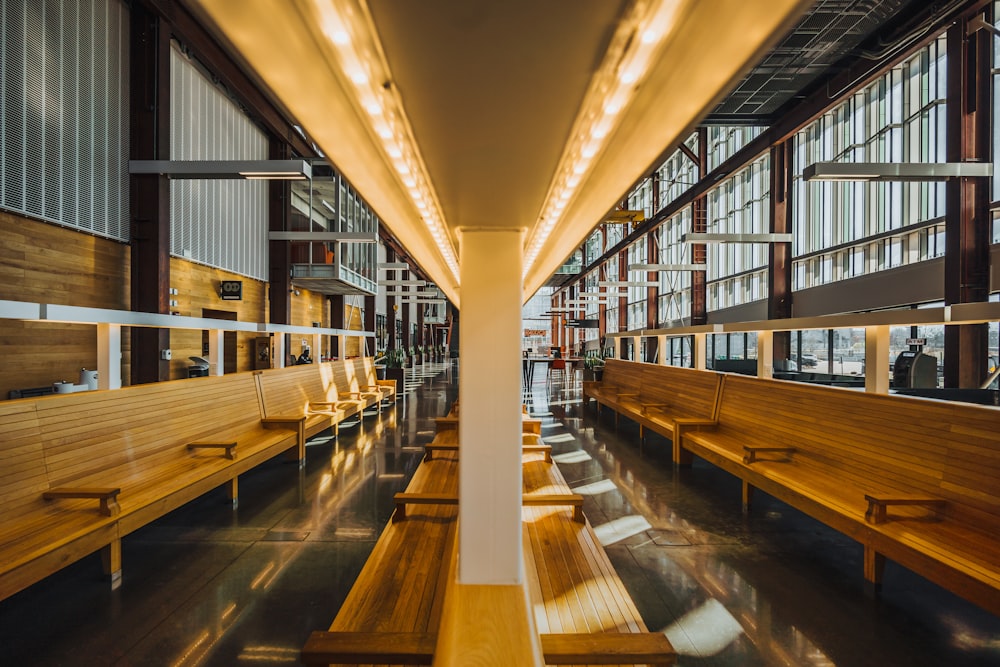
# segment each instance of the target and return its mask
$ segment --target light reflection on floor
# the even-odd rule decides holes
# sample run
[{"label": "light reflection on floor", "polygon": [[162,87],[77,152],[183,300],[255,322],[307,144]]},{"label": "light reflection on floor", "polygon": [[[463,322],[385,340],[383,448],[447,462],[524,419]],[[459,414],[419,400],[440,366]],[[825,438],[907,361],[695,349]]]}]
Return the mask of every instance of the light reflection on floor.
[{"label": "light reflection on floor", "polygon": [[[691,469],[674,471],[669,461],[670,442],[648,434],[643,456],[638,455],[638,427],[623,418],[617,431],[609,409],[599,419],[593,404],[584,410],[579,382],[535,382],[522,396],[532,413],[553,412],[553,419],[542,422],[546,441],[553,445],[554,458],[574,492],[585,494],[585,511],[649,628],[664,631],[679,652],[678,665],[915,666],[1000,664],[1000,620],[890,562],[886,577],[887,590],[879,601],[867,598],[863,593],[860,547],[853,541],[759,492],[754,515],[744,517],[739,511],[739,481],[701,461]],[[558,420],[564,428],[546,428]]]}]

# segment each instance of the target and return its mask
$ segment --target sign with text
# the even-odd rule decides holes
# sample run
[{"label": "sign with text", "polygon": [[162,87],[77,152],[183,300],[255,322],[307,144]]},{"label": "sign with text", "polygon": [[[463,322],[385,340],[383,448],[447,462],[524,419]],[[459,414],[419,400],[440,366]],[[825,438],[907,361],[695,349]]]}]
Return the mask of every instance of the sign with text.
[{"label": "sign with text", "polygon": [[599,328],[599,319],[566,319],[566,326],[569,328]]},{"label": "sign with text", "polygon": [[927,346],[927,340],[926,336],[921,338],[906,338],[906,346]]},{"label": "sign with text", "polygon": [[227,281],[221,281],[220,294],[222,300],[242,300],[242,281]]},{"label": "sign with text", "polygon": [[540,337],[548,335],[548,331],[543,329],[524,329],[524,337],[528,338],[531,337]]}]

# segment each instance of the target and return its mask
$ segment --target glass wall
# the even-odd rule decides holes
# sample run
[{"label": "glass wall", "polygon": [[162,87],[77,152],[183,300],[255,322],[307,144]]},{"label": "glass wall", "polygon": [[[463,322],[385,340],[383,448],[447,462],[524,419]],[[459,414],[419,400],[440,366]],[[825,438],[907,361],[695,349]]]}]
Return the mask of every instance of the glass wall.
[{"label": "glass wall", "polygon": [[804,167],[819,161],[862,162],[945,162],[946,40],[941,37],[799,132],[794,139],[794,240],[793,289],[801,289],[921,261],[944,254],[944,183],[864,182],[804,182],[801,177]]}]

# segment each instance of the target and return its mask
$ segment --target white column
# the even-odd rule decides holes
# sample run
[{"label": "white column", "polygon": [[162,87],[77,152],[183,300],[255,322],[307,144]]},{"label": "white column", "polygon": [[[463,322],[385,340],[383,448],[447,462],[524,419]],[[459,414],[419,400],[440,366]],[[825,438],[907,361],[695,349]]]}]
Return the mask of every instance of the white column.
[{"label": "white column", "polygon": [[312,334],[312,342],[310,350],[310,355],[314,362],[315,363],[319,363],[323,355],[322,346],[323,337],[322,334]]},{"label": "white column", "polygon": [[701,370],[707,370],[706,353],[707,334],[693,334],[692,346],[693,368]]},{"label": "white column", "polygon": [[224,374],[224,330],[213,329],[208,331],[209,353],[209,369],[208,374],[211,376],[220,376]]},{"label": "white column", "polygon": [[520,361],[522,286],[522,231],[518,229],[465,228],[460,230],[461,335],[459,396],[460,400],[459,438],[461,445],[460,464],[459,582],[463,584],[517,584],[523,580],[521,521],[522,471],[521,436],[521,365]]},{"label": "white column", "polygon": [[613,339],[614,340],[615,358],[620,360],[622,357],[622,348],[623,346],[622,337],[618,336]]},{"label": "white column", "polygon": [[98,389],[121,389],[121,325],[113,324],[97,324],[98,342],[97,359],[98,381]]},{"label": "white column", "polygon": [[286,366],[287,356],[287,352],[285,344],[285,335],[280,333],[275,333],[272,338],[274,342],[274,348],[272,362],[272,367],[277,368],[283,368]]},{"label": "white column", "polygon": [[667,335],[659,335],[656,337],[657,343],[657,356],[656,363],[659,365],[666,365],[667,341]]},{"label": "white column", "polygon": [[759,331],[757,334],[757,376],[761,378],[773,378],[773,331]]},{"label": "white column", "polygon": [[889,389],[889,326],[870,326],[865,328],[865,391],[874,393],[887,394]]}]

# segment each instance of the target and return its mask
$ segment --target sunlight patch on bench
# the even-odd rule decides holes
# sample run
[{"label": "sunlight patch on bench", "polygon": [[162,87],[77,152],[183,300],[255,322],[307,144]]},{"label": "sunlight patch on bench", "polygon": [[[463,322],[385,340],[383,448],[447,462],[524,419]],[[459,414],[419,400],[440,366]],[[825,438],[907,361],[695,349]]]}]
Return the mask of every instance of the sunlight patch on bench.
[{"label": "sunlight patch on bench", "polygon": [[575,442],[576,438],[571,434],[565,433],[556,435],[543,437],[543,442],[550,444],[557,443]]}]

